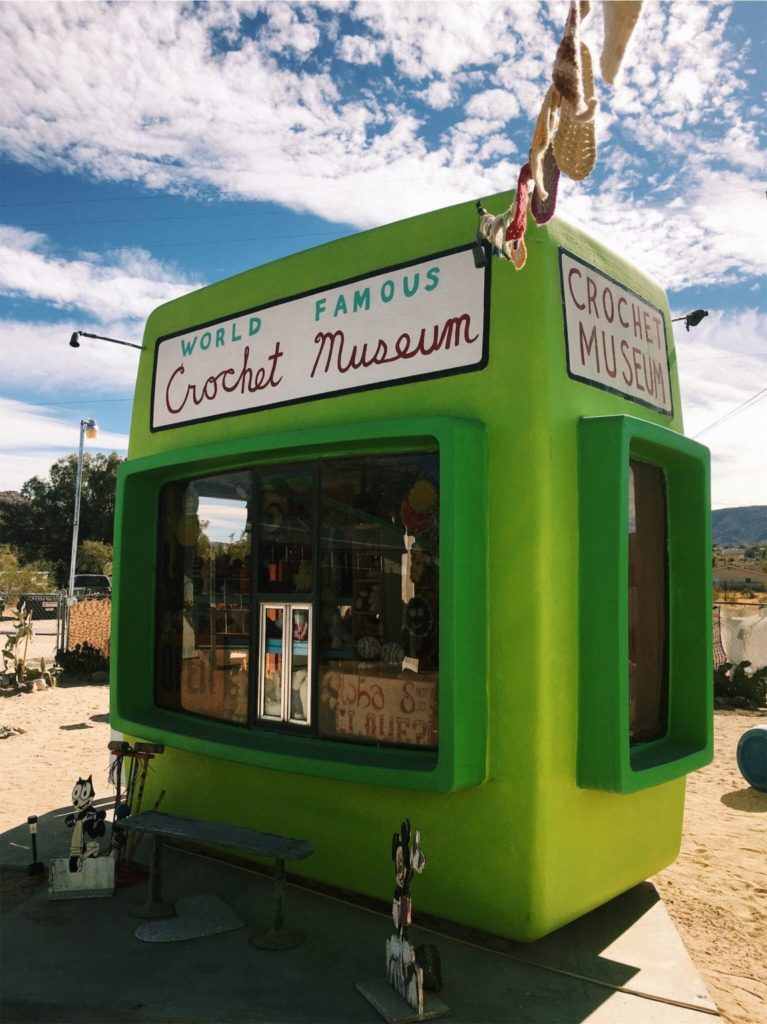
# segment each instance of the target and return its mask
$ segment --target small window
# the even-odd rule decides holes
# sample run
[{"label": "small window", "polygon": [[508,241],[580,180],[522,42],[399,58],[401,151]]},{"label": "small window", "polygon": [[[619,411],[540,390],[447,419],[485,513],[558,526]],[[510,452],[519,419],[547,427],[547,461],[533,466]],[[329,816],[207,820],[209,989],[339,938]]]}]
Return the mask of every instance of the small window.
[{"label": "small window", "polygon": [[580,651],[579,656],[577,779],[580,787],[631,794],[676,779],[709,762],[712,747],[710,494],[708,453],[704,447],[670,430],[634,417],[620,415],[581,418],[578,429]]},{"label": "small window", "polygon": [[263,721],[309,725],[311,714],[311,606],[307,604],[280,604],[262,603],[261,608],[260,639],[259,703],[258,716]]},{"label": "small window", "polygon": [[664,473],[660,468],[632,459],[629,470],[628,606],[629,712],[629,734],[632,745],[664,736],[666,730],[668,703],[668,672],[667,659],[668,641],[667,522]]}]

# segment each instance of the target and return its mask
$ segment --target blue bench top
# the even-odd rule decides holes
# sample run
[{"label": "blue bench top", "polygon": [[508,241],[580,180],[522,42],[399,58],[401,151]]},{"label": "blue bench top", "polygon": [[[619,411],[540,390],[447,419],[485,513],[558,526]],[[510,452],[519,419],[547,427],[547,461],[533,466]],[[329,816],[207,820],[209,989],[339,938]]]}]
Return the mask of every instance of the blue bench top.
[{"label": "blue bench top", "polygon": [[282,860],[301,860],[314,853],[312,844],[305,840],[260,832],[252,828],[153,811],[116,820],[115,825],[126,830],[137,830],[147,833],[233,847],[266,857]]}]

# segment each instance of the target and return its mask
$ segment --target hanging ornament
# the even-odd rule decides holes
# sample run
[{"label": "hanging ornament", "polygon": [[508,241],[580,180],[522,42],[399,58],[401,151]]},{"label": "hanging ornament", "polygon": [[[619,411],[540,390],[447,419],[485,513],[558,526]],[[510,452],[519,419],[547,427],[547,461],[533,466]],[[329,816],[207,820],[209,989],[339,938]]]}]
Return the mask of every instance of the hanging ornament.
[{"label": "hanging ornament", "polygon": [[433,622],[433,614],[429,605],[423,597],[416,596],[407,603],[405,614],[405,627],[414,637],[422,637],[428,635],[432,628]]},{"label": "hanging ornament", "polygon": [[623,59],[625,51],[641,11],[642,0],[612,0],[602,3],[604,26],[604,39],[600,62],[600,68],[603,79],[609,84],[613,84]]},{"label": "hanging ornament", "polygon": [[553,142],[553,155],[560,171],[576,181],[584,180],[592,171],[596,163],[596,140],[593,110],[588,104],[594,99],[594,83],[591,56],[588,48],[585,43],[581,43],[579,68],[581,73],[581,86],[578,94],[587,102],[587,111],[591,109],[591,115],[579,114],[564,97],[558,126]]}]

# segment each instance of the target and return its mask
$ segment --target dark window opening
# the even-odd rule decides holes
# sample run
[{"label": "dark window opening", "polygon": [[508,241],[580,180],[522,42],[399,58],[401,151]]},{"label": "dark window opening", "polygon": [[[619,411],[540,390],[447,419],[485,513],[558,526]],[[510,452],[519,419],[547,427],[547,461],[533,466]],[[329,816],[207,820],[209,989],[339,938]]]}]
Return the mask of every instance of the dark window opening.
[{"label": "dark window opening", "polygon": [[628,655],[629,663],[629,726],[630,742],[634,744],[660,738],[666,733],[668,708],[668,591],[666,491],[664,474],[661,468],[631,459],[629,475]]}]

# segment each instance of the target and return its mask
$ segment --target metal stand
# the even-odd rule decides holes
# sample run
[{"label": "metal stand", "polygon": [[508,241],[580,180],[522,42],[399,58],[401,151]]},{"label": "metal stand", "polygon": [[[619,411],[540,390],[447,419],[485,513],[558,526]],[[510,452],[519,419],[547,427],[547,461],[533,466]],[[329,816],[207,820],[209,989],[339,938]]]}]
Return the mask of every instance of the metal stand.
[{"label": "metal stand", "polygon": [[175,916],[176,912],[173,906],[162,899],[162,836],[155,834],[152,838],[152,849],[149,872],[149,898],[147,903],[134,908],[131,912],[131,916],[139,918],[157,919]]},{"label": "metal stand", "polygon": [[285,884],[284,869],[284,860],[276,858],[275,863],[273,893],[273,920],[272,925],[266,933],[253,935],[249,940],[250,944],[259,949],[272,950],[281,950],[294,948],[302,944],[305,940],[305,936],[301,933],[284,927],[283,901]]},{"label": "metal stand", "polygon": [[399,995],[385,979],[377,979],[373,981],[356,984],[357,989],[389,1024],[416,1024],[416,1022],[441,1018],[449,1015],[449,1007],[432,993],[424,993],[424,1010],[421,1015],[404,999]]}]

